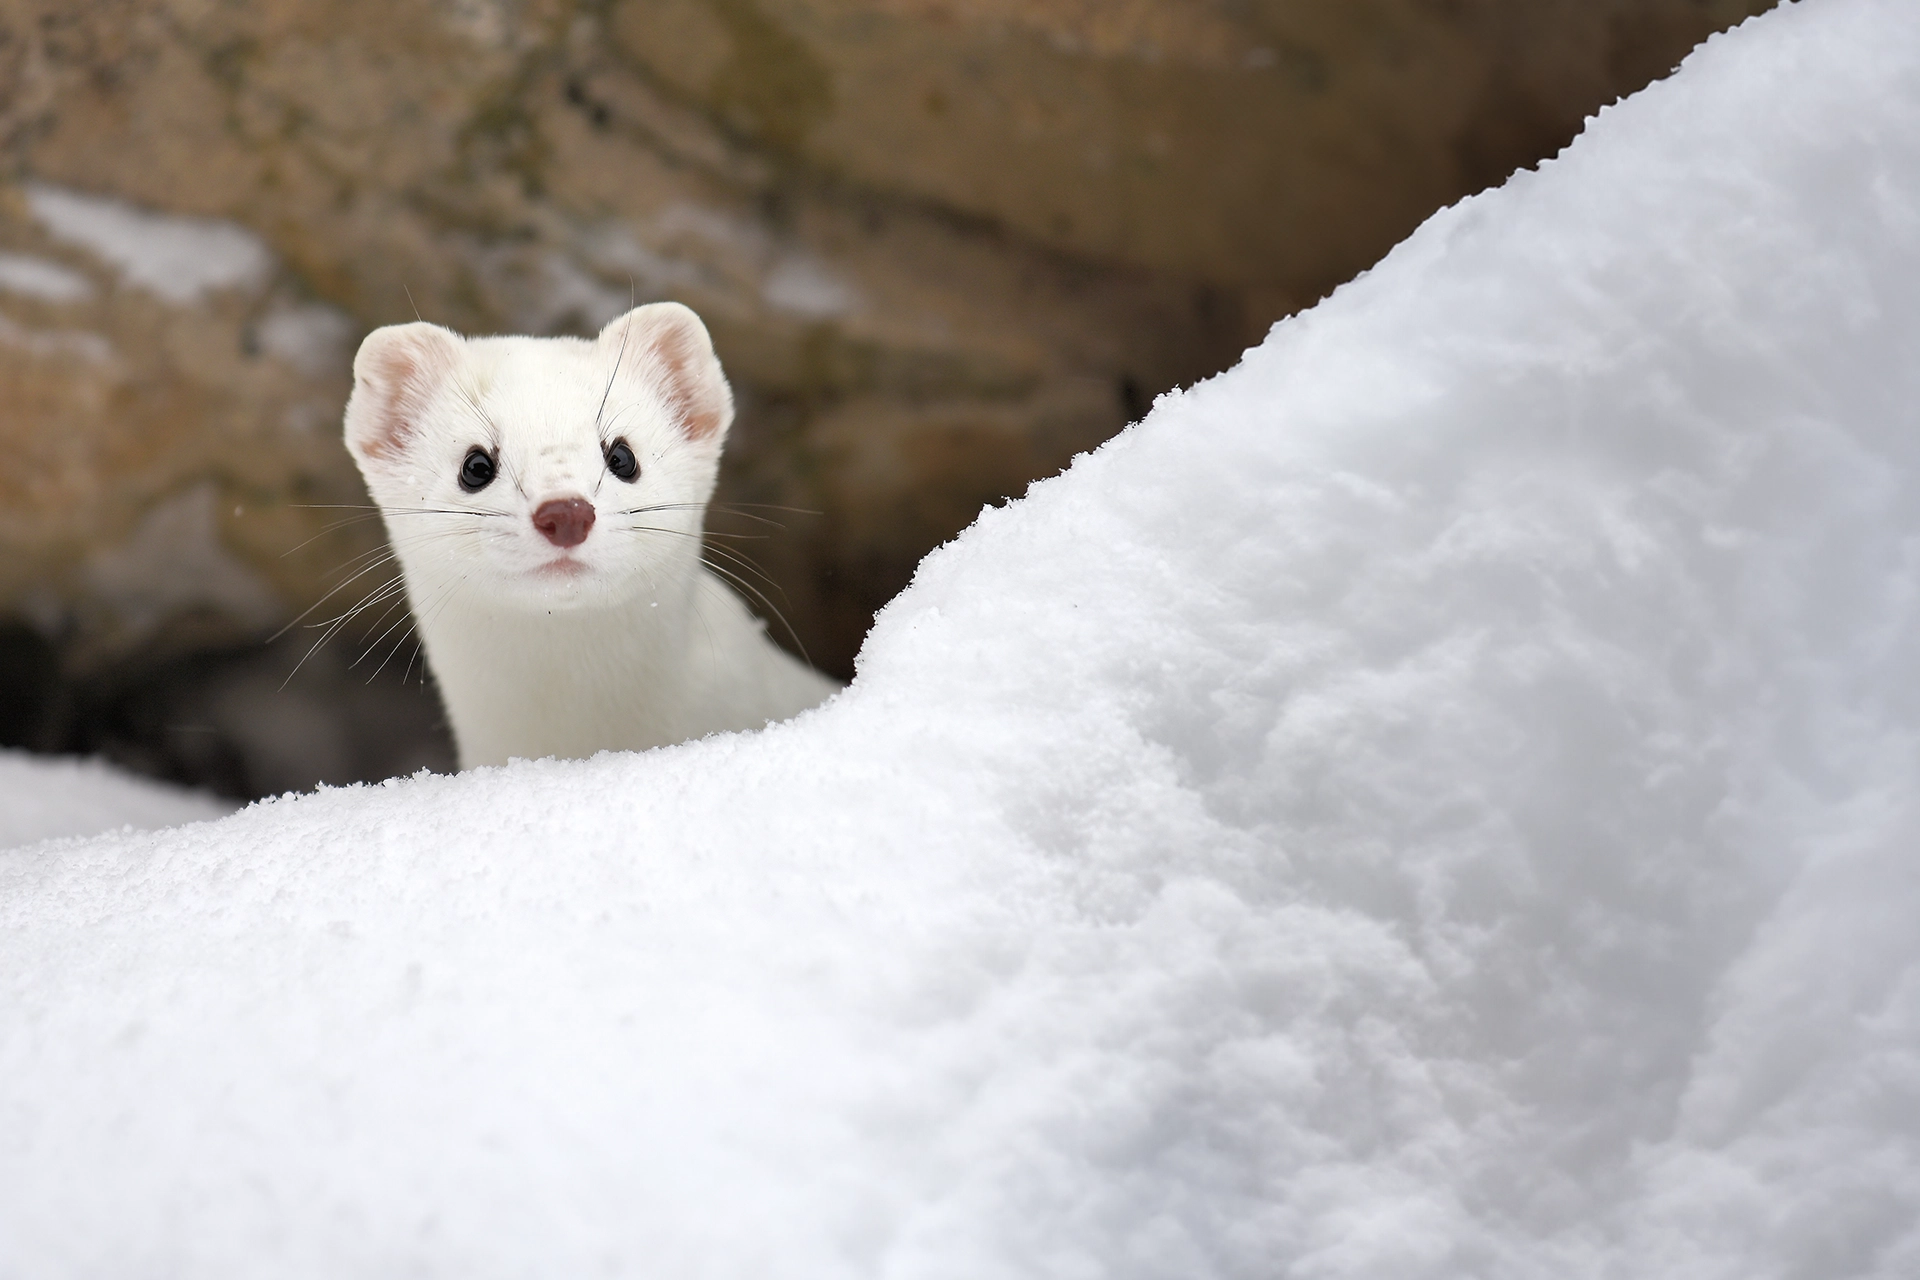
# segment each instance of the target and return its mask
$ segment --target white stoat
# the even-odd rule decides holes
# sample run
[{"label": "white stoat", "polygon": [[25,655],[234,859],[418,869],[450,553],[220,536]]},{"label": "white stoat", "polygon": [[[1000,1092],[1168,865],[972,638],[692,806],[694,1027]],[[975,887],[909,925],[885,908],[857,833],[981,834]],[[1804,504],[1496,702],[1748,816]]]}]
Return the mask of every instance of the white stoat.
[{"label": "white stoat", "polygon": [[732,395],[702,322],[684,305],[661,303],[636,308],[610,323],[595,340],[515,337],[467,339],[427,322],[383,327],[367,336],[354,361],[355,385],[345,413],[345,440],[382,512],[421,640],[451,722],[463,769],[520,757],[583,757],[603,749],[643,749],[790,717],[827,699],[838,686],[779,649],[741,602],[701,561],[703,520],[733,412]]}]

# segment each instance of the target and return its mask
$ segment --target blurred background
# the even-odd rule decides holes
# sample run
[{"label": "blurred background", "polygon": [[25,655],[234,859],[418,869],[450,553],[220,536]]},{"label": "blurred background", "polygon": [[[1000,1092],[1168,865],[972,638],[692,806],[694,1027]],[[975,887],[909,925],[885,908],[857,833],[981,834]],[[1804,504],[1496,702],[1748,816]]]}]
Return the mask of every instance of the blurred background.
[{"label": "blurred background", "polygon": [[367,498],[338,437],[353,351],[367,329],[420,316],[465,332],[590,333],[637,299],[686,301],[707,320],[740,402],[720,499],[802,509],[747,549],[780,587],[774,599],[816,664],[845,678],[874,612],[907,582],[919,558],[975,516],[1140,418],[1158,393],[1226,369],[1273,324],[1363,270],[1433,211],[1556,152],[1600,106],[1666,73],[1697,41],[1771,5],[1764,0],[72,0],[0,3],[0,746],[102,755],[139,771],[243,798],[453,764],[436,701],[393,620],[345,631],[298,666],[321,632],[304,625],[268,638],[350,575],[382,541],[377,520],[329,528]]}]

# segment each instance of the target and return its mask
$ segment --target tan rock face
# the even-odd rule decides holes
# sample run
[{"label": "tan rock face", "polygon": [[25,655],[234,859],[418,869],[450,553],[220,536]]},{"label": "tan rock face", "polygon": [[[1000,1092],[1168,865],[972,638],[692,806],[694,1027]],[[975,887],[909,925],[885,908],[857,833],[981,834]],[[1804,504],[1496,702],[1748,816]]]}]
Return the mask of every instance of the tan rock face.
[{"label": "tan rock face", "polygon": [[[1592,109],[1666,71],[1697,39],[1768,5],[1758,0],[533,0],[215,4],[207,0],[0,1],[0,448],[0,614],[20,621],[74,688],[257,639],[317,600],[352,557],[379,554],[372,521],[326,530],[365,499],[337,437],[352,348],[370,326],[422,316],[467,331],[589,331],[636,300],[679,298],[707,318],[742,404],[722,498],[808,509],[752,553],[782,588],[774,597],[816,661],[845,675],[870,618],[929,547],[1141,414],[1155,392],[1224,368],[1273,321],[1365,267],[1432,210],[1562,145]],[[38,721],[39,741],[92,741]],[[337,599],[385,581],[376,569]]]}]

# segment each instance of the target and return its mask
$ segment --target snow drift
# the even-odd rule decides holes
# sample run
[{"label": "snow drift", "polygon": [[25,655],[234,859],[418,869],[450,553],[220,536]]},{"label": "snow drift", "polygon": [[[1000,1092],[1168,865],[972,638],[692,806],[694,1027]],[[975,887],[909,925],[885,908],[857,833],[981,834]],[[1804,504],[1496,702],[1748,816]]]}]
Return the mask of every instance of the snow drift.
[{"label": "snow drift", "polygon": [[1147,421],[932,556],[873,631],[854,688],[798,723],[672,750],[411,780],[265,803],[213,824],[15,850],[0,864],[0,1273],[802,1276],[1912,1276],[1920,1273],[1920,92],[1920,9],[1906,0],[1829,0],[1786,8],[1708,44],[1672,79],[1603,114],[1561,159],[1435,217],[1376,270],[1276,332],[1229,374],[1159,403]]}]

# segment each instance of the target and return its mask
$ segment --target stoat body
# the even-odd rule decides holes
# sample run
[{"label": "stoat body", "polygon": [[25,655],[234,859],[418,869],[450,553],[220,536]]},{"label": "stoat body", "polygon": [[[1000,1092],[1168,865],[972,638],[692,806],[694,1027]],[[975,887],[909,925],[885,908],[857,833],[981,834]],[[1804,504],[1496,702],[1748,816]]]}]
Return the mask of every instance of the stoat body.
[{"label": "stoat body", "polygon": [[583,757],[605,749],[642,749],[785,719],[822,702],[839,686],[781,650],[735,594],[702,563],[703,524],[733,410],[732,396],[703,324],[686,307],[662,302],[636,308],[609,324],[597,338],[465,338],[428,323],[389,326],[369,334],[355,358],[355,386],[345,414],[345,440],[378,504],[403,575],[407,600],[453,729],[462,768],[544,756]]}]

